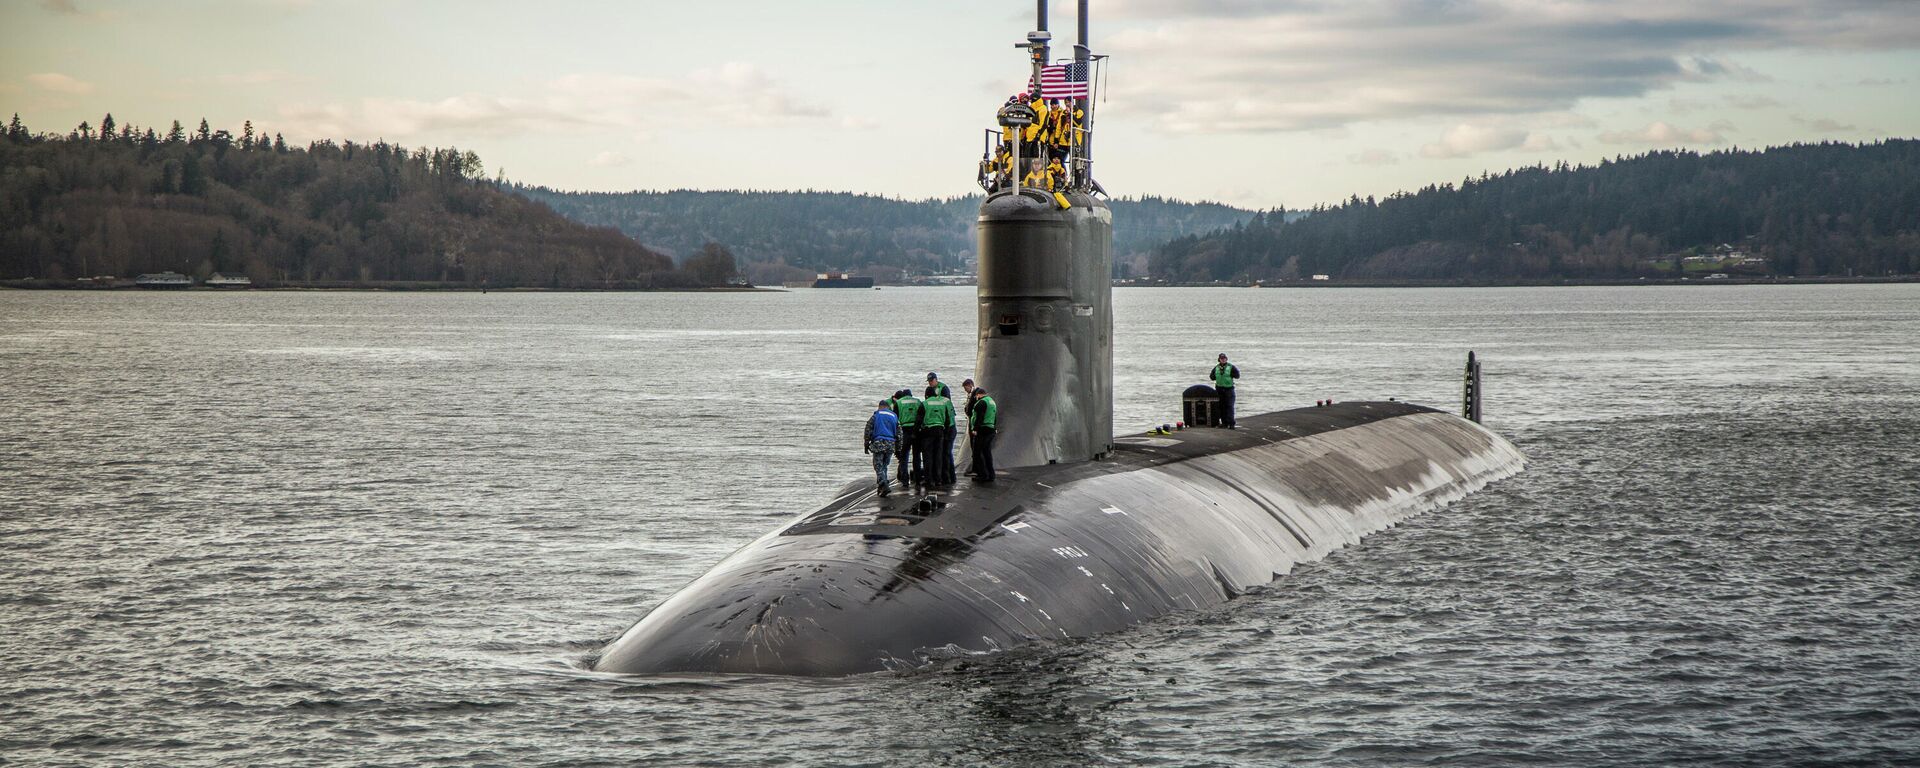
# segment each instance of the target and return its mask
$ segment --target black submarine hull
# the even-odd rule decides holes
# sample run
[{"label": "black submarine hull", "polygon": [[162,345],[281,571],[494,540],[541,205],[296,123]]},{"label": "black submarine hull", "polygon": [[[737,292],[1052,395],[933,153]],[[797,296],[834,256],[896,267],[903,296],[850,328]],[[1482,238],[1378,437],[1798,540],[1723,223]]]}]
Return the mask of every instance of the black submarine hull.
[{"label": "black submarine hull", "polygon": [[1118,438],[1106,460],[1023,467],[1002,472],[998,481],[941,488],[930,500],[906,492],[879,499],[868,480],[851,483],[830,503],[760,537],[656,607],[611,644],[590,665],[598,671],[644,674],[722,673],[839,676],[922,666],[942,659],[1109,632],[1179,611],[1207,609],[1419,512],[1441,506],[1522,469],[1526,458],[1509,442],[1471,420],[1395,401],[1296,409],[1240,419],[1240,430],[1198,429]]}]

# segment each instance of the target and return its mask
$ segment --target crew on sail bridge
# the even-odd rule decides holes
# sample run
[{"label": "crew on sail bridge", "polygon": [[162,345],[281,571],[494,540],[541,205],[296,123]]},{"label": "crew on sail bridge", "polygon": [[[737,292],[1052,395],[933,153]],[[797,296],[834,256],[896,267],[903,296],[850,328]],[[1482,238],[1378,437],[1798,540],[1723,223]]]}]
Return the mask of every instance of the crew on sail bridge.
[{"label": "crew on sail bridge", "polygon": [[[1090,179],[1077,178],[1086,172],[1085,166],[1071,161],[1086,139],[1086,105],[1077,98],[1048,98],[1039,81],[1030,80],[1026,90],[1010,96],[1000,110],[1002,128],[999,139],[980,158],[977,182],[991,194],[1013,185],[1017,178],[1020,185],[1050,192],[1062,208],[1071,207],[1063,192],[1090,183]],[[1070,69],[1066,64],[1044,68],[1049,89],[1059,80],[1078,79],[1084,92],[1084,75],[1075,76],[1052,71]],[[1030,112],[1032,122],[1024,124],[1006,121],[1010,114],[1023,121],[1027,117],[1019,112]]]}]

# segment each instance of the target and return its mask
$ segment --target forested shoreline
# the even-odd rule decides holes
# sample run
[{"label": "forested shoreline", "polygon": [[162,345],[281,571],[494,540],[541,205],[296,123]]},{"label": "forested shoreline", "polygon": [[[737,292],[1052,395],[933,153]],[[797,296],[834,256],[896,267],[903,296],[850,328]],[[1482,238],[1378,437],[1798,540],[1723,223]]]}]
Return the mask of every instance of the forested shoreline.
[{"label": "forested shoreline", "polygon": [[[569,218],[598,226],[613,226],[649,246],[673,254],[683,254],[713,240],[729,245],[754,283],[772,284],[811,277],[816,271],[853,270],[889,282],[964,269],[975,248],[974,226],[981,195],[911,200],[853,193],[816,191],[694,190],[608,192],[574,192],[513,184],[511,190],[545,203]],[[1144,276],[1148,257],[1158,245],[1178,236],[1210,232],[1251,218],[1254,212],[1220,204],[1146,196],[1112,198],[1116,277]]]},{"label": "forested shoreline", "polygon": [[1920,141],[1896,139],[1864,144],[1826,143],[1715,152],[1661,151],[1584,166],[1530,167],[1389,196],[1383,200],[1355,197],[1287,222],[1270,213],[1212,233],[1175,239],[1157,250],[1150,265],[1155,279],[1182,283],[1308,280],[1322,274],[1334,281],[1414,281],[1464,283],[1628,280],[1718,273],[1739,277],[1887,276],[1920,274]]},{"label": "forested shoreline", "polygon": [[32,132],[15,116],[0,136],[0,280],[37,280],[50,285],[85,278],[171,271],[202,277],[216,272],[248,275],[257,286],[306,286],[681,289],[726,285],[736,274],[723,249],[678,268],[670,257],[648,249],[613,229],[579,224],[485,179],[479,156],[456,148],[403,147],[395,144],[318,141],[298,148],[245,124],[238,133],[212,129],[204,120],[191,132],[175,121],[166,131],[116,124],[108,114],[97,127],[84,122],[65,135]]},{"label": "forested shoreline", "polygon": [[[783,282],[838,268],[861,271],[887,283],[962,270],[973,252],[972,221],[979,197],[912,200],[833,192],[692,191],[565,192],[486,179],[479,156],[459,149],[317,141],[298,148],[247,123],[236,132],[173,123],[167,131],[117,124],[110,115],[62,134],[31,132],[16,115],[0,134],[0,282],[60,286],[102,275],[122,279],[149,272],[243,274],[265,287],[686,289]],[[1522,284],[1667,279],[1716,273],[1738,278],[1873,277],[1920,274],[1920,140],[1895,139],[1865,144],[1827,143],[1705,153],[1661,151],[1584,166],[1530,167],[1299,212],[1262,212],[1152,197],[1114,199],[1116,276],[1179,284],[1311,281],[1317,275],[1345,284]]]}]

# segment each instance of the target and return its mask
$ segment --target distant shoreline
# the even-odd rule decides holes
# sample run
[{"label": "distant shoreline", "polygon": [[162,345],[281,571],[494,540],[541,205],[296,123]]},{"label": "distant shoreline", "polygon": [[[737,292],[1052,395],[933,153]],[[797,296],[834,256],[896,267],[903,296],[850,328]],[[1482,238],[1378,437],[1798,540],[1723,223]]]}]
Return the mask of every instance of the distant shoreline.
[{"label": "distant shoreline", "polygon": [[[1920,274],[1876,277],[1786,277],[1710,279],[1694,278],[1491,281],[1439,280],[1366,280],[1290,281],[1275,283],[1225,282],[1114,282],[1114,288],[1247,288],[1310,289],[1349,288],[1494,288],[1517,287],[1593,287],[1731,285],[1887,284],[1920,283]],[[0,290],[56,290],[116,292],[184,292],[207,293],[283,292],[558,293],[784,293],[796,290],[781,287],[735,286],[695,288],[487,287],[402,283],[339,283],[261,286],[242,288],[195,286],[188,288],[142,289],[130,283],[104,286],[73,280],[0,280]],[[902,284],[880,284],[875,289],[949,287]],[[847,289],[808,289],[803,290],[843,291]]]},{"label": "distant shoreline", "polygon": [[1826,276],[1820,277],[1784,277],[1707,279],[1703,278],[1521,280],[1492,281],[1444,280],[1344,280],[1310,281],[1295,280],[1277,283],[1227,282],[1147,282],[1115,283],[1115,287],[1250,288],[1314,289],[1335,288],[1455,288],[1646,286],[1739,285],[1869,284],[1880,283],[1920,283],[1920,275],[1893,276],[1865,277]]},{"label": "distant shoreline", "polygon": [[208,293],[289,292],[457,292],[480,293],[503,292],[526,293],[725,293],[786,292],[781,287],[729,286],[691,288],[648,288],[626,287],[601,288],[581,287],[556,288],[536,287],[506,287],[400,283],[317,283],[243,287],[215,287],[201,286],[149,289],[135,286],[130,279],[123,284],[108,286],[84,283],[75,280],[18,279],[0,281],[0,289],[27,290],[68,290],[94,292],[185,292]]}]

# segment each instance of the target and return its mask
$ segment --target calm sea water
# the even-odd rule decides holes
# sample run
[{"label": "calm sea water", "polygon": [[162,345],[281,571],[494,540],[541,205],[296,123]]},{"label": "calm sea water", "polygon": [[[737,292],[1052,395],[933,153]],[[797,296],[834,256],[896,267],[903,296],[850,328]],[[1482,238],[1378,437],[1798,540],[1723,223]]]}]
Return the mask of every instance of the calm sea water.
[{"label": "calm sea water", "polygon": [[1243,412],[1390,396],[1452,407],[1466,349],[1487,358],[1487,421],[1533,457],[1526,474],[1376,536],[1221,610],[940,671],[839,680],[635,679],[580,672],[580,660],[723,555],[868,471],[857,441],[867,403],[934,370],[956,383],[972,365],[971,288],[724,294],[0,293],[0,762],[28,765],[956,765],[1895,764],[1920,756],[1920,286],[1360,290],[1145,289],[1117,291],[1117,425],[1130,432],[1177,417],[1178,397],[1225,350],[1244,370]]}]

